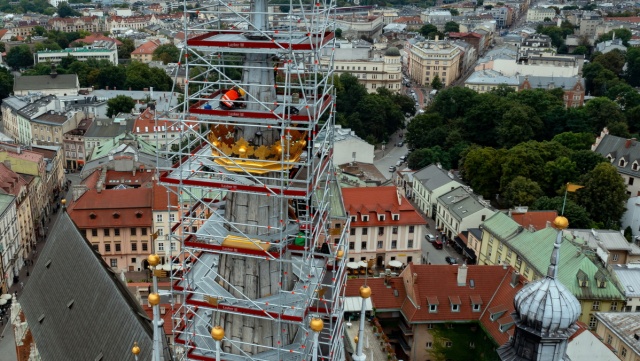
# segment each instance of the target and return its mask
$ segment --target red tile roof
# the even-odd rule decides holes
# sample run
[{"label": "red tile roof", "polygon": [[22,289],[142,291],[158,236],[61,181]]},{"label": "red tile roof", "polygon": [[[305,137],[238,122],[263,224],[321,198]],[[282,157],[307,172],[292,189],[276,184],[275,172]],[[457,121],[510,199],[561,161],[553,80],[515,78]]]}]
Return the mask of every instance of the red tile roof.
[{"label": "red tile roof", "polygon": [[0,29],[0,38],[4,36],[9,30],[7,29]]},{"label": "red tile roof", "polygon": [[104,34],[98,33],[94,33],[81,39],[76,40],[77,42],[81,42],[87,44],[92,44],[97,41],[106,41],[115,42],[117,46],[123,45],[122,44],[122,42],[116,39],[109,37],[105,36]]},{"label": "red tile roof", "polygon": [[[356,222],[351,222],[352,227],[367,227],[397,225],[419,225],[426,224],[426,222],[404,196],[398,193],[397,187],[391,186],[386,186],[384,187],[372,187],[346,188],[342,189],[345,208],[351,216],[357,216]],[[364,222],[358,214],[369,214],[369,221]],[[386,218],[382,221],[378,220],[377,214],[384,213]],[[400,214],[399,221],[392,220],[392,214]]]},{"label": "red tile roof", "polygon": [[[373,306],[378,310],[395,309],[399,309],[406,298],[406,294],[405,289],[402,283],[402,279],[398,277],[391,278],[389,289],[384,283],[384,278],[370,278],[366,280],[366,284],[372,289],[372,295],[371,297]],[[365,282],[365,278],[347,279],[345,294],[346,297],[358,297],[360,288]],[[398,296],[395,297],[394,290],[398,290]]]},{"label": "red tile roof", "polygon": [[[133,134],[148,134],[160,131],[175,132],[179,132],[180,130],[179,126],[176,121],[164,119],[154,119],[155,111],[150,108],[148,108],[135,119],[133,129]],[[186,124],[191,127],[198,129],[198,122],[187,122]]]},{"label": "red tile roof", "polygon": [[23,186],[27,186],[27,182],[19,175],[6,166],[4,163],[0,163],[0,192],[2,192],[16,196],[18,196]]},{"label": "red tile roof", "polygon": [[76,226],[82,229],[107,228],[148,227],[152,226],[152,214],[151,210],[152,198],[152,188],[144,187],[139,188],[117,189],[106,189],[98,193],[96,189],[89,189],[68,207],[69,214]]},{"label": "red tile roof", "polygon": [[155,183],[153,190],[153,200],[152,209],[155,211],[167,211],[169,204],[175,206],[179,204],[177,190],[175,187],[172,187],[173,191],[168,190],[167,187]]},{"label": "red tile roof", "polygon": [[546,228],[548,222],[552,222],[558,216],[557,211],[529,211],[522,213],[516,213],[515,211],[511,213],[511,218],[523,227],[527,228],[532,225],[536,230],[540,230]]},{"label": "red tile roof", "polygon": [[150,40],[141,45],[137,48],[130,54],[135,55],[153,54],[155,50],[160,44],[158,41],[154,40]]},{"label": "red tile roof", "polygon": [[[514,311],[513,300],[516,292],[522,288],[522,278],[518,276],[519,281],[515,287],[510,286],[514,269],[509,267],[505,269],[501,266],[481,266],[473,265],[467,266],[466,286],[458,286],[457,281],[458,266],[442,265],[415,265],[411,263],[400,276],[391,278],[392,289],[385,287],[383,278],[369,278],[366,283],[372,288],[372,303],[378,309],[400,310],[408,323],[421,322],[481,321],[483,326],[499,345],[504,344],[509,338],[507,331],[501,333],[499,325],[509,323],[510,314]],[[345,296],[357,296],[359,287],[365,282],[363,278],[347,280]],[[490,311],[504,311],[495,322],[490,320]],[[437,312],[429,312],[429,304],[438,304]],[[473,303],[480,304],[480,312],[473,312]],[[459,305],[459,311],[452,312],[452,302]],[[394,296],[393,288],[398,289],[398,296]],[[470,286],[473,279],[474,288]]]},{"label": "red tile roof", "polygon": [[[164,304],[162,303],[158,306],[165,309],[165,313],[160,315],[160,318],[164,321],[163,326],[164,331],[166,335],[171,335],[173,331],[172,329],[173,325],[172,320],[172,315],[176,310],[180,308],[180,305],[173,305],[173,306],[169,303]],[[153,319],[153,308],[148,306],[149,305],[145,302],[142,306],[149,319]],[[171,308],[174,307],[174,309]]]}]

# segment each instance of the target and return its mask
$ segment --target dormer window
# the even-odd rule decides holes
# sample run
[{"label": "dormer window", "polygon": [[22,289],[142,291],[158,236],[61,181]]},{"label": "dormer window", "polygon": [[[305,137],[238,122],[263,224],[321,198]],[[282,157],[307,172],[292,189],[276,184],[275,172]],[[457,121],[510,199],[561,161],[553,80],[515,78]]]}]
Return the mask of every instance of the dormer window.
[{"label": "dormer window", "polygon": [[385,221],[385,215],[383,214],[378,214],[378,221]]},{"label": "dormer window", "polygon": [[369,215],[362,215],[362,221],[364,222],[368,222],[369,220]]},{"label": "dormer window", "polygon": [[482,300],[480,296],[470,296],[470,300],[472,305],[472,311],[475,312],[480,312],[482,307]]},{"label": "dormer window", "polygon": [[606,158],[611,162],[609,163],[613,163],[614,161],[614,159],[611,155],[610,153]]},{"label": "dormer window", "polygon": [[393,220],[395,221],[399,221],[399,214],[393,214],[392,217]]},{"label": "dormer window", "polygon": [[633,165],[632,163],[632,170],[636,171],[640,170],[640,166],[638,165],[637,161],[634,161]]},{"label": "dormer window", "polygon": [[97,217],[97,215],[96,214],[92,212],[92,213],[89,214],[90,219],[96,219]]},{"label": "dormer window", "polygon": [[451,306],[451,312],[460,312],[461,302],[459,297],[457,296],[450,296],[449,299]]},{"label": "dormer window", "polygon": [[429,313],[437,313],[437,311],[439,303],[438,298],[435,296],[431,296],[433,297],[427,297],[427,302],[429,306]]},{"label": "dormer window", "polygon": [[113,214],[113,218],[116,219],[120,218],[120,214],[118,212],[114,212]]},{"label": "dormer window", "polygon": [[606,288],[607,284],[607,279],[604,274],[601,271],[597,271],[594,277],[598,288]]},{"label": "dormer window", "polygon": [[621,167],[625,167],[626,165],[626,163],[624,159],[622,157],[619,161],[619,166]]},{"label": "dormer window", "polygon": [[588,276],[585,272],[580,269],[578,271],[576,275],[579,287],[588,287],[589,283]]},{"label": "dormer window", "polygon": [[141,211],[137,211],[135,214],[136,216],[136,218],[140,218],[142,217],[142,213]]}]

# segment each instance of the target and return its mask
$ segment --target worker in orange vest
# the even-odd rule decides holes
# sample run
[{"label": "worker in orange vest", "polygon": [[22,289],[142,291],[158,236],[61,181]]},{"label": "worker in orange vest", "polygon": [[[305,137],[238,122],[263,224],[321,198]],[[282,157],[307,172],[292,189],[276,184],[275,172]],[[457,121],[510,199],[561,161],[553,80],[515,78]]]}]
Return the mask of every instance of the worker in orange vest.
[{"label": "worker in orange vest", "polygon": [[230,110],[240,107],[244,107],[247,105],[243,102],[244,98],[245,92],[242,88],[234,87],[225,93],[221,98],[220,103],[222,108]]}]

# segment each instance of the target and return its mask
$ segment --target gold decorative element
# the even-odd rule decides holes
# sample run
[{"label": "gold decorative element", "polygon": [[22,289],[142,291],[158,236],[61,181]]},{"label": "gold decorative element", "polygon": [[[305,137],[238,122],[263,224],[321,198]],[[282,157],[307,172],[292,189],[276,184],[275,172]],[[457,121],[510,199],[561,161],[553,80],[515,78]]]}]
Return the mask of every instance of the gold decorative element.
[{"label": "gold decorative element", "polygon": [[160,297],[158,293],[150,293],[148,297],[148,302],[151,306],[155,306],[159,304],[160,302]]},{"label": "gold decorative element", "polygon": [[147,260],[150,266],[154,267],[158,265],[160,262],[160,257],[156,254],[152,254],[148,256]]},{"label": "gold decorative element", "polygon": [[562,216],[559,216],[555,218],[553,223],[554,223],[555,228],[562,230],[567,228],[569,224],[569,222],[567,218]]},{"label": "gold decorative element", "polygon": [[211,333],[212,338],[216,341],[221,341],[224,337],[224,333],[225,335],[223,328],[220,326],[216,326],[212,328]]},{"label": "gold decorative element", "polygon": [[359,292],[360,296],[364,299],[366,299],[370,297],[371,295],[371,289],[369,286],[365,285],[364,285],[360,287]]},{"label": "gold decorative element", "polygon": [[243,138],[241,138],[233,145],[232,150],[232,154],[236,155],[240,158],[244,159],[248,158],[254,154],[255,147],[251,146],[250,146],[248,142]]},{"label": "gold decorative element", "polygon": [[263,145],[262,145],[254,152],[254,156],[255,156],[260,160],[264,160],[271,155],[269,148]]},{"label": "gold decorative element", "polygon": [[359,340],[359,337],[357,336],[354,337],[354,342],[357,344]]},{"label": "gold decorative element", "polygon": [[141,350],[137,343],[138,342],[134,342],[134,345],[131,350],[132,354],[138,356],[136,355],[140,354]]},{"label": "gold decorative element", "polygon": [[319,318],[315,318],[315,317],[311,319],[310,324],[310,328],[315,332],[321,332],[324,326],[324,322]]},{"label": "gold decorative element", "polygon": [[61,202],[62,206],[65,206],[67,201],[65,200],[67,199],[62,199]]},{"label": "gold decorative element", "polygon": [[339,249],[336,256],[337,259],[341,259],[344,255],[344,251],[341,249]]},{"label": "gold decorative element", "polygon": [[317,288],[315,292],[317,293],[319,298],[322,298],[326,292],[326,288]]}]

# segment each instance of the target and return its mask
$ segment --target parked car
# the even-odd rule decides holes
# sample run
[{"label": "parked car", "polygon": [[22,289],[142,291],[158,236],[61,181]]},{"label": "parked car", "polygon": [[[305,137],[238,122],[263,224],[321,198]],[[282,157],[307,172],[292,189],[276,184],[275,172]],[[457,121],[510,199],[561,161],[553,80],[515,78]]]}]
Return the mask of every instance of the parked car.
[{"label": "parked car", "polygon": [[436,237],[434,235],[430,234],[426,234],[425,237],[426,240],[432,243],[436,241]]},{"label": "parked car", "polygon": [[406,156],[402,156],[398,159],[402,162],[405,162],[407,158]]},{"label": "parked car", "polygon": [[400,167],[403,163],[403,161],[399,160],[398,162],[397,160],[396,167]]},{"label": "parked car", "polygon": [[457,264],[457,260],[455,258],[448,256],[446,257],[445,258],[446,262],[451,265],[455,265]]},{"label": "parked car", "polygon": [[443,248],[443,244],[441,240],[436,240],[432,243],[435,249],[441,249]]},{"label": "parked car", "polygon": [[394,166],[390,166],[389,169],[390,172],[394,172],[396,169],[396,167]]},{"label": "parked car", "polygon": [[399,147],[402,147],[404,145],[404,141],[401,141],[397,143],[398,148]]}]

